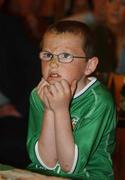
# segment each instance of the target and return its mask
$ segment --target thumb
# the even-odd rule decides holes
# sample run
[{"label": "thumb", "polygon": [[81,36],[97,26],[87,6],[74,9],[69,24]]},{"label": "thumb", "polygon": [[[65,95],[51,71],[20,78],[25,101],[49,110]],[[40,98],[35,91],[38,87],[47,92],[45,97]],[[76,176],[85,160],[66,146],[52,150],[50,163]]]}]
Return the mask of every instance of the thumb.
[{"label": "thumb", "polygon": [[74,80],[71,85],[71,90],[72,96],[74,94],[77,86],[77,80]]}]

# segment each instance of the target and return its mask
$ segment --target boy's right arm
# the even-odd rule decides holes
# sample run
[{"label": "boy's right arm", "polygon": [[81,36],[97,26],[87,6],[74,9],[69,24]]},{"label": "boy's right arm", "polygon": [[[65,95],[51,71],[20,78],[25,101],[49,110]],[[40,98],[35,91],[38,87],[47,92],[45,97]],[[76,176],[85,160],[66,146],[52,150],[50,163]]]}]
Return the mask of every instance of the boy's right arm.
[{"label": "boy's right arm", "polygon": [[54,120],[54,115],[51,109],[50,109],[48,101],[44,93],[44,87],[49,85],[43,78],[42,80],[37,87],[37,92],[39,96],[43,102],[45,106],[45,110],[43,118],[42,128],[41,129],[41,133],[38,141],[37,148],[37,156],[39,160],[42,164],[44,166],[48,168],[52,168],[56,165],[57,161],[56,149],[55,140]]}]

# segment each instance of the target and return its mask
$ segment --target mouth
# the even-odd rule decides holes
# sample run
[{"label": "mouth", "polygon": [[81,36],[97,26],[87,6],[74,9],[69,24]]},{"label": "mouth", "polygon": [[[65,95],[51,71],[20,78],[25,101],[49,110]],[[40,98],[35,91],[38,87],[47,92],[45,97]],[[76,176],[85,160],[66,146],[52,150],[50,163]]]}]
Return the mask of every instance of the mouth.
[{"label": "mouth", "polygon": [[59,80],[61,77],[62,76],[57,73],[50,73],[47,79],[48,81],[55,80]]}]

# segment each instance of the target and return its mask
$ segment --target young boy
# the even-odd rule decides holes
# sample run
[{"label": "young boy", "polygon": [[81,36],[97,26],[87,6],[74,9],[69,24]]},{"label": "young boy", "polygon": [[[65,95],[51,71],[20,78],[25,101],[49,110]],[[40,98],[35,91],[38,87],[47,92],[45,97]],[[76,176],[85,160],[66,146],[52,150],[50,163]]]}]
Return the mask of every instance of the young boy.
[{"label": "young boy", "polygon": [[88,27],[83,23],[75,21],[61,21],[49,27],[43,38],[40,55],[42,71],[42,79],[38,86],[32,92],[30,100],[31,102],[27,145],[30,157],[32,162],[30,166],[31,169],[46,171],[55,175],[81,179],[85,180],[89,179],[94,180],[106,180],[113,179],[114,175],[113,175],[111,155],[114,151],[115,139],[116,113],[113,100],[107,89],[94,77],[89,77],[96,69],[98,63],[98,59],[94,53],[93,37]]}]

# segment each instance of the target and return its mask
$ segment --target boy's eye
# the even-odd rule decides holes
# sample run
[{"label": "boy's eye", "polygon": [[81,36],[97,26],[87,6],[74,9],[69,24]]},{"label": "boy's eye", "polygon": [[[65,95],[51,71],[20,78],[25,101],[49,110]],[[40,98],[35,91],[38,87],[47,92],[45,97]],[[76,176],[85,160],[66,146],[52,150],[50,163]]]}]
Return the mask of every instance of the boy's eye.
[{"label": "boy's eye", "polygon": [[50,60],[51,59],[53,55],[49,52],[41,52],[40,54],[40,58],[46,60]]},{"label": "boy's eye", "polygon": [[67,63],[72,61],[73,59],[73,55],[72,55],[68,53],[64,53],[66,52],[59,54],[58,57],[60,62]]},{"label": "boy's eye", "polygon": [[68,53],[63,53],[59,55],[61,59],[62,58],[66,58],[64,59],[72,58],[72,55]]},{"label": "boy's eye", "polygon": [[43,57],[48,58],[49,58],[53,55],[52,54],[48,52],[44,52],[46,53],[43,53]]}]

